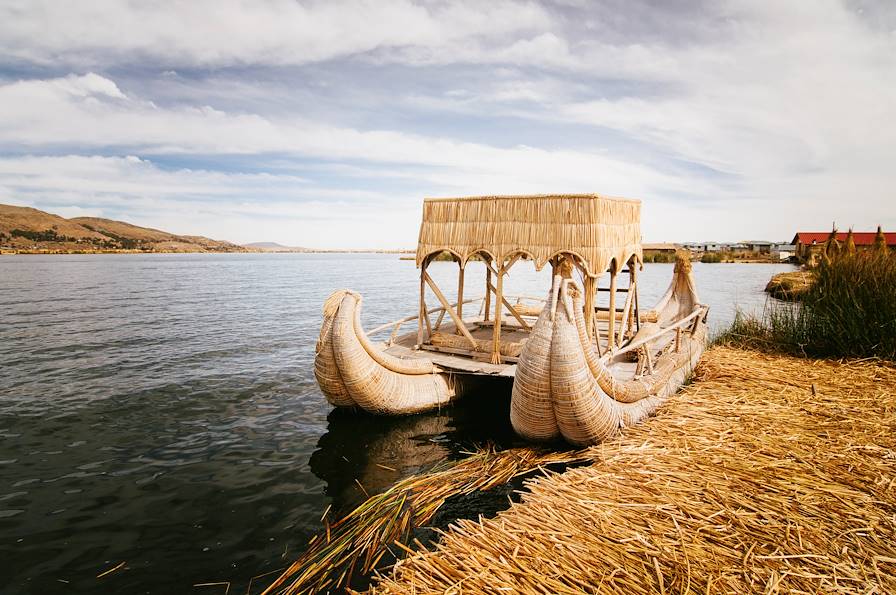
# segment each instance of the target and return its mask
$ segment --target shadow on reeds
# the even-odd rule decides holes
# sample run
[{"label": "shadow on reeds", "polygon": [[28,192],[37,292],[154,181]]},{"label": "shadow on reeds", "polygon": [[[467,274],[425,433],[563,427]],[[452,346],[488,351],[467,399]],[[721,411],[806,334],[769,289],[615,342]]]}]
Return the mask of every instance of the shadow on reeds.
[{"label": "shadow on reeds", "polygon": [[469,396],[442,411],[400,418],[375,417],[367,414],[333,411],[328,418],[329,427],[309,461],[313,473],[326,482],[326,494],[332,498],[331,507],[322,515],[323,530],[311,540],[305,552],[264,593],[301,593],[366,588],[373,571],[387,568],[405,553],[407,545],[434,543],[439,531],[457,520],[493,516],[519,499],[525,479],[535,473],[563,470],[588,459],[581,451],[568,451],[566,446],[548,445],[538,448],[528,447],[516,437],[509,422],[509,383],[504,379],[474,379],[477,389],[466,391]]},{"label": "shadow on reeds", "polygon": [[896,253],[883,249],[856,253],[844,252],[827,256],[816,269],[814,284],[803,294],[801,303],[795,304],[769,301],[761,316],[748,316],[738,313],[731,327],[716,338],[714,342],[757,348],[779,350],[812,357],[874,357],[891,360],[896,359]]}]

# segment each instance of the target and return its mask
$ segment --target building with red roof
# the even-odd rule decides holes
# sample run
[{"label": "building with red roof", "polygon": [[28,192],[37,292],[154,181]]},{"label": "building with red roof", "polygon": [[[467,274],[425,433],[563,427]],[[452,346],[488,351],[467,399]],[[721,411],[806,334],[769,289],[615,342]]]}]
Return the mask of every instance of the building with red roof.
[{"label": "building with red roof", "polygon": [[[808,260],[813,253],[821,252],[831,232],[797,232],[791,243],[796,246],[796,255],[802,260]],[[873,246],[877,232],[853,232],[853,241],[858,249],[866,249]],[[896,233],[890,232],[884,234],[887,246],[896,250]],[[849,232],[838,232],[836,236],[837,240],[842,243],[846,241]]]}]

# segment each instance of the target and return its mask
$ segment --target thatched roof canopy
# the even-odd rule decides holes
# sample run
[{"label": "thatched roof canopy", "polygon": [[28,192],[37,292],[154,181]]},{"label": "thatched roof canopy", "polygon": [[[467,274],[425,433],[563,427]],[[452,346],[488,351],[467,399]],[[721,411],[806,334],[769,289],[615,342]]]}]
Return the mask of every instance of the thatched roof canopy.
[{"label": "thatched roof canopy", "polygon": [[614,258],[620,267],[633,255],[642,258],[640,227],[640,201],[601,196],[594,194],[574,195],[492,196],[460,198],[425,199],[416,260],[419,267],[427,256],[444,251],[452,252],[463,264],[476,253],[486,254],[497,262],[503,262],[518,253],[524,253],[532,259],[539,270],[554,256],[561,253],[575,254],[580,260],[590,275],[598,275],[608,270]]}]

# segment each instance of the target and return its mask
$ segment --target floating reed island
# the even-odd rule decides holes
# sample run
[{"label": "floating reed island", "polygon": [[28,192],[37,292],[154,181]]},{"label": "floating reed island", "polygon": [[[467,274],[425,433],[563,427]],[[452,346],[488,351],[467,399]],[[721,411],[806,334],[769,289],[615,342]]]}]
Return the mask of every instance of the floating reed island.
[{"label": "floating reed island", "polygon": [[[683,383],[705,348],[707,307],[699,302],[687,257],[678,258],[668,291],[652,310],[643,310],[638,298],[638,273],[643,261],[640,240],[640,201],[593,195],[543,195],[535,196],[495,196],[425,200],[416,259],[421,275],[416,314],[365,332],[360,321],[362,297],[351,290],[338,290],[328,298],[316,351],[315,374],[324,395],[333,406],[360,409],[373,414],[406,415],[440,407],[464,394],[464,376],[488,375],[512,378],[510,420],[518,434],[533,441],[564,439],[575,445],[594,444],[647,417]],[[504,294],[504,279],[512,267],[528,260],[539,270],[550,264],[553,281],[544,299]],[[447,256],[458,263],[457,300],[452,304],[426,270],[433,260]],[[466,264],[475,258],[485,262],[484,297],[465,299],[464,286]],[[386,342],[377,344],[369,337],[390,330]],[[478,303],[478,314],[465,317],[464,308]],[[400,335],[402,325],[416,320],[416,329]],[[428,292],[440,302],[436,309],[426,306]],[[627,284],[619,285],[620,276],[627,276]],[[606,304],[597,298],[606,293]]]},{"label": "floating reed island", "polygon": [[[707,593],[792,592],[896,593],[896,365],[878,360],[814,360],[734,346],[715,346],[704,355],[691,383],[672,397],[654,417],[620,435],[582,450],[553,451],[536,447],[473,453],[462,461],[438,463],[431,472],[410,477],[373,496],[340,520],[324,515],[325,530],[312,539],[307,550],[264,592],[289,594],[333,592],[377,568],[371,593],[537,592],[542,593]],[[430,524],[448,498],[493,489],[534,470],[538,474],[526,482],[521,501],[491,519],[463,520],[439,533],[438,543],[428,548],[412,541],[413,529]],[[548,471],[549,464],[580,465],[560,473]]]},{"label": "floating reed island", "polygon": [[776,299],[788,301],[797,301],[811,288],[814,281],[814,273],[811,271],[802,270],[800,271],[790,271],[774,274],[765,287],[765,292]]},{"label": "floating reed island", "polygon": [[445,531],[432,550],[419,546],[378,579],[370,592],[381,594],[440,593],[823,593],[896,593],[896,367],[876,361],[824,361],[717,346],[707,353],[697,370],[695,381],[673,396],[655,417],[587,451],[594,464],[529,480],[522,501],[491,519],[459,522]]}]

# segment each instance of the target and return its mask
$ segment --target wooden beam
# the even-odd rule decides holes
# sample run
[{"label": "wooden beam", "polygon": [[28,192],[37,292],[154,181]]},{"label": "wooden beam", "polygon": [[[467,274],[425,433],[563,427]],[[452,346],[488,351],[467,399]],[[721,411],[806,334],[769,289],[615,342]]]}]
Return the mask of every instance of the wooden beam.
[{"label": "wooden beam", "polygon": [[631,312],[633,292],[629,292],[626,297],[621,318],[621,322],[618,331],[618,335],[615,340],[616,345],[621,345],[626,333],[628,332]]},{"label": "wooden beam", "polygon": [[424,279],[433,291],[445,310],[450,315],[454,322],[457,329],[460,330],[462,335],[466,338],[473,348],[477,347],[477,343],[465,326],[463,322],[458,316],[455,310],[447,300],[441,291],[428,274],[424,271]]},{"label": "wooden beam", "polygon": [[502,315],[503,287],[503,278],[504,274],[503,268],[498,270],[495,305],[495,325],[493,331],[493,342],[491,364],[502,364],[502,357],[500,351],[500,339]]},{"label": "wooden beam", "polygon": [[425,281],[424,276],[427,263],[425,258],[421,265],[419,298],[418,315],[418,320],[417,339],[416,344],[418,348],[424,344],[424,324],[423,320],[426,315],[425,302]]},{"label": "wooden beam", "polygon": [[458,289],[457,294],[457,314],[462,321],[463,317],[463,303],[464,283],[464,279],[465,267],[459,263]]},{"label": "wooden beam", "polygon": [[[610,290],[608,311],[612,313],[616,312],[616,297],[617,279],[616,266],[615,261],[610,273]],[[615,346],[615,315],[609,315],[608,320],[607,347],[607,351],[613,350]]]},{"label": "wooden beam", "polygon": [[[527,330],[531,330],[531,326],[527,323],[508,300],[502,295],[499,301],[496,296],[496,303],[502,303],[510,312],[519,323]],[[500,281],[507,272],[504,268],[500,274],[492,268],[490,264],[486,262],[487,270],[487,280],[488,284],[487,291],[493,291],[497,297],[497,289],[491,284],[490,275],[493,274],[499,278],[499,287],[501,286]],[[519,254],[515,258],[509,261],[511,265],[518,260]],[[496,307],[496,316],[499,308]],[[488,320],[487,316],[484,320]]]},{"label": "wooden beam", "polygon": [[518,262],[523,255],[522,253],[517,253],[505,264],[503,268],[504,274],[508,273],[510,268],[517,262]]},{"label": "wooden beam", "polygon": [[424,315],[424,320],[427,330],[426,341],[429,341],[433,333],[431,321],[428,313],[426,309],[425,301],[423,305]]},{"label": "wooden beam", "polygon": [[[425,345],[421,348],[426,351],[456,355],[464,355],[480,361],[490,363],[490,354],[463,349],[431,345]],[[519,358],[505,355],[503,357],[503,363],[517,363]]]},{"label": "wooden beam", "polygon": [[491,303],[491,289],[492,285],[491,281],[492,271],[488,261],[484,261],[486,266],[486,283],[484,303],[484,313],[483,320],[489,320]]},{"label": "wooden beam", "polygon": [[636,287],[634,298],[634,308],[636,325],[637,331],[640,331],[641,327],[641,317],[639,307],[638,292]]},{"label": "wooden beam", "polygon": [[436,322],[434,326],[434,330],[437,331],[439,330],[443,320],[446,311],[443,308],[440,312]]},{"label": "wooden beam", "polygon": [[[390,322],[386,323],[366,332],[370,336],[374,335],[387,329],[392,328],[396,325],[418,319],[419,315],[415,314]],[[440,306],[427,310],[427,314],[438,312],[444,309]],[[463,301],[466,304],[479,301],[483,298],[470,298]]]},{"label": "wooden beam", "polygon": [[626,331],[626,339],[632,338],[640,327],[640,322],[638,318],[639,313],[637,311],[636,301],[638,293],[636,260],[633,257],[629,264],[630,276],[629,287],[633,294],[632,302],[630,307]]},{"label": "wooden beam", "polygon": [[[502,295],[501,300],[503,304],[520,324],[524,328],[527,330],[531,330],[531,326],[527,323],[508,300]],[[498,292],[494,286],[490,286],[491,291]]]},{"label": "wooden beam", "polygon": [[595,291],[594,293],[595,278],[587,274],[584,279],[584,290],[585,294],[584,299],[584,318],[587,335],[589,339],[593,339],[594,335],[593,321],[594,317],[594,301]]}]

